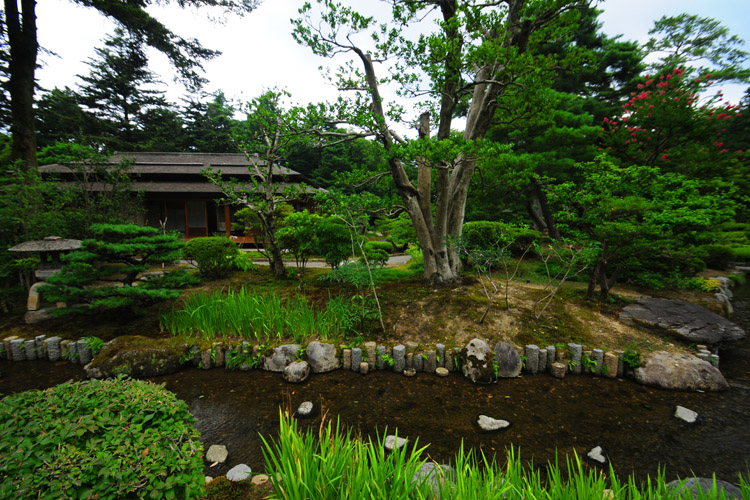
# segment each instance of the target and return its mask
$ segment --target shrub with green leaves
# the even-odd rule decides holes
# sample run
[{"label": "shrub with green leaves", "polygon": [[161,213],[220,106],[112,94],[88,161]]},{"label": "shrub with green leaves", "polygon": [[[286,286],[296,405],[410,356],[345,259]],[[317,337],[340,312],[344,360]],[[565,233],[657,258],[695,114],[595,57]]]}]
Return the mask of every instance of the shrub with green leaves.
[{"label": "shrub with green leaves", "polygon": [[186,244],[183,253],[185,258],[193,262],[202,276],[208,279],[216,279],[226,277],[235,266],[236,261],[240,251],[236,243],[226,236],[214,236],[190,239]]},{"label": "shrub with green leaves", "polygon": [[202,496],[204,488],[202,449],[194,418],[189,412],[186,404],[161,386],[149,382],[112,379],[63,384],[43,391],[29,391],[9,396],[0,401],[0,497],[24,499],[95,498],[100,499],[188,499]]},{"label": "shrub with green leaves", "polygon": [[532,244],[541,241],[542,235],[537,231],[521,226],[495,221],[475,221],[464,224],[461,237],[462,245],[469,251],[481,251],[507,247],[514,256],[520,256]]},{"label": "shrub with green leaves", "polygon": [[139,305],[149,305],[159,301],[178,298],[178,289],[197,283],[197,279],[182,270],[177,270],[143,275],[154,265],[172,263],[181,257],[182,243],[174,233],[163,234],[156,228],[127,224],[95,224],[90,227],[96,238],[83,240],[80,250],[67,254],[66,263],[60,272],[47,279],[48,285],[41,287],[41,294],[51,302],[64,302],[70,305],[65,309],[57,309],[55,313],[64,313],[78,310],[127,308]]},{"label": "shrub with green leaves", "polygon": [[703,260],[708,268],[720,270],[727,269],[734,256],[732,248],[726,245],[716,244],[708,244],[700,247],[698,251],[699,255]]},{"label": "shrub with green leaves", "polygon": [[389,253],[392,249],[392,243],[385,241],[367,241],[363,247],[364,253],[368,261],[372,265],[385,266],[389,257]]}]

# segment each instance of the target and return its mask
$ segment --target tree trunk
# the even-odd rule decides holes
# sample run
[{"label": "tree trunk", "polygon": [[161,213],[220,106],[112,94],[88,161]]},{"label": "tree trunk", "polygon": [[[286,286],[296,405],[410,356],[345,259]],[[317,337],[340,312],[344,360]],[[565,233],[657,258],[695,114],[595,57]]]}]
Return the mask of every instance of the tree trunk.
[{"label": "tree trunk", "polygon": [[11,130],[12,138],[11,161],[20,160],[28,171],[36,171],[37,163],[34,112],[34,93],[35,81],[34,77],[37,60],[38,45],[36,29],[35,0],[21,0],[21,9],[19,13],[17,0],[4,0],[8,39],[10,50],[9,72],[10,76],[7,86],[11,101]]},{"label": "tree trunk", "polygon": [[286,278],[286,272],[283,261],[283,255],[281,249],[275,244],[269,244],[272,258],[271,261],[271,266],[275,277],[280,278]]},{"label": "tree trunk", "polygon": [[533,190],[535,198],[539,205],[549,236],[556,240],[560,240],[561,237],[555,223],[554,218],[550,209],[547,198],[546,193],[543,189],[538,179],[532,177],[531,182],[531,186]]}]

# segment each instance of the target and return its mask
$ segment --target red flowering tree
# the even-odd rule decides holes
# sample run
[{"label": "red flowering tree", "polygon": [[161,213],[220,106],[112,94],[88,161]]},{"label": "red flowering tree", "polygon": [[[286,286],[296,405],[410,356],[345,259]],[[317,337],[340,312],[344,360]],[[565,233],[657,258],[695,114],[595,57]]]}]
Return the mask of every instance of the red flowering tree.
[{"label": "red flowering tree", "polygon": [[664,171],[677,171],[691,178],[720,180],[747,184],[746,151],[732,146],[723,136],[731,120],[741,115],[738,107],[724,100],[720,91],[711,97],[701,97],[709,92],[713,83],[710,73],[697,77],[690,77],[680,68],[654,76],[646,75],[628,101],[622,105],[622,114],[617,117],[605,117],[602,124],[603,140],[602,148],[622,160],[624,164],[658,166]]}]

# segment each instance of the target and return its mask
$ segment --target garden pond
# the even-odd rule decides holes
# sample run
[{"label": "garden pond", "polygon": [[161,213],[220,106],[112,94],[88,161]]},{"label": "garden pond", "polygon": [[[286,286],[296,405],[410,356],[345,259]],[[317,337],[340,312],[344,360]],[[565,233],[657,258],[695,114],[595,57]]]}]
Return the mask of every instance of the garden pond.
[{"label": "garden pond", "polygon": [[[747,477],[750,467],[750,340],[746,339],[720,351],[721,369],[733,388],[723,393],[694,393],[660,390],[639,385],[630,380],[597,378],[584,375],[555,379],[545,374],[503,380],[488,386],[477,386],[455,373],[444,379],[422,373],[411,379],[391,372],[372,372],[366,375],[341,370],[312,377],[298,386],[284,382],[280,374],[259,371],[247,372],[190,369],[153,379],[185,400],[196,420],[206,450],[211,444],[225,444],[230,452],[226,465],[206,466],[206,475],[219,476],[238,463],[246,463],[258,472],[263,466],[261,435],[273,436],[278,428],[279,407],[295,409],[304,401],[312,401],[321,412],[314,418],[302,421],[301,428],[318,428],[323,414],[364,435],[395,433],[429,446],[426,453],[435,461],[448,462],[461,444],[504,461],[506,448],[513,447],[538,466],[573,453],[583,456],[596,445],[602,447],[619,476],[634,474],[640,481],[663,470],[667,480],[692,475],[717,477],[735,483],[740,472]],[[63,362],[53,368],[52,362],[14,363],[0,362],[0,393],[7,394],[86,378],[81,367]],[[735,290],[733,320],[750,332],[750,285]],[[479,414],[510,421],[511,427],[496,433],[482,433],[476,423]],[[673,417],[677,404],[698,412],[699,421],[691,425]]]}]

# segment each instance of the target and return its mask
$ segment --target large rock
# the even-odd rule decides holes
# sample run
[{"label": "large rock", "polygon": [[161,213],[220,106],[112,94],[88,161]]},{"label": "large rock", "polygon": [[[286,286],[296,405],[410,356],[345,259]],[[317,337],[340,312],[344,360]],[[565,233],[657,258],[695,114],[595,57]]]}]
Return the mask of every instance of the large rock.
[{"label": "large rock", "polygon": [[99,354],[85,367],[88,377],[93,378],[107,378],[122,375],[138,378],[170,374],[178,371],[188,360],[188,346],[178,339],[153,339],[141,336],[121,336],[105,344]]},{"label": "large rock", "polygon": [[496,344],[494,349],[495,355],[495,360],[498,366],[498,377],[503,378],[512,378],[520,375],[522,368],[522,360],[515,346],[507,342],[501,341]]},{"label": "large rock", "polygon": [[283,373],[283,377],[287,382],[296,383],[300,383],[307,379],[310,373],[310,365],[305,361],[295,361],[284,368]]},{"label": "large rock", "polygon": [[493,381],[492,353],[488,345],[480,339],[475,338],[468,343],[466,347],[462,350],[463,366],[462,368],[464,376],[468,378],[473,382],[487,384]]},{"label": "large rock", "polygon": [[227,480],[234,482],[243,481],[249,478],[252,471],[250,467],[245,464],[239,464],[229,470],[226,475]]},{"label": "large rock", "polygon": [[675,354],[664,351],[657,351],[646,357],[644,365],[635,370],[635,378],[641,384],[669,389],[715,391],[724,390],[730,387],[719,370],[708,362],[688,354]]},{"label": "large rock", "polygon": [[442,493],[443,489],[446,489],[446,483],[455,483],[456,479],[456,475],[452,468],[448,465],[442,464],[438,464],[434,462],[428,462],[423,464],[417,472],[412,476],[412,483],[420,483],[429,485],[432,492],[432,498],[439,500],[443,498]]},{"label": "large rock", "polygon": [[274,372],[283,372],[285,367],[297,360],[298,354],[301,346],[297,344],[287,344],[274,348],[272,354],[264,358],[263,367],[264,370]]},{"label": "large rock", "polygon": [[[714,479],[710,478],[697,478],[693,477],[685,481],[677,480],[672,481],[666,484],[666,489],[680,492],[682,498],[698,498],[698,488],[705,494],[713,491]],[[716,490],[719,494],[723,489],[727,500],[743,500],[742,492],[738,487],[728,482],[716,479]],[[714,497],[707,495],[706,498]]]},{"label": "large rock", "polygon": [[745,337],[745,331],[734,323],[719,315],[708,310],[685,301],[650,297],[641,297],[636,303],[626,306],[620,314],[620,320],[626,323],[635,324],[640,324],[664,330],[689,342],[715,344],[725,341],[732,341],[741,339]]}]

